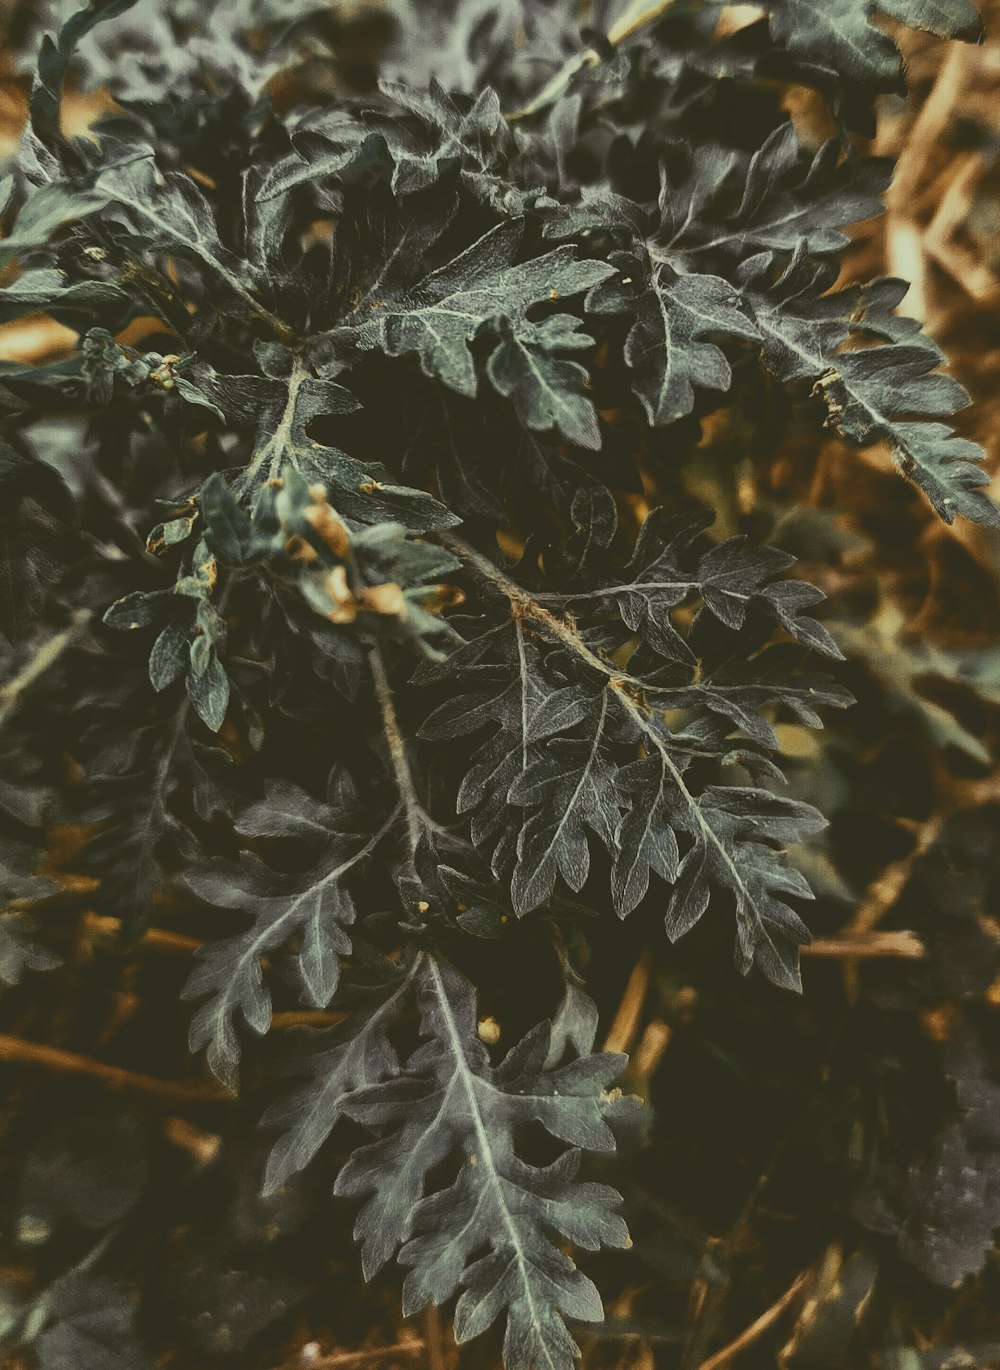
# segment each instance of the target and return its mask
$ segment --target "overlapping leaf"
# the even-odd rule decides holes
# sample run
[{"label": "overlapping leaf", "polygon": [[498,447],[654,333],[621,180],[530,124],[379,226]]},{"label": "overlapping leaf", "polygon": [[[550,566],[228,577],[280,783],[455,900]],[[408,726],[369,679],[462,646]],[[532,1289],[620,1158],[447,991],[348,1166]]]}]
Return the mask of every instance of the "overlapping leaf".
[{"label": "overlapping leaf", "polygon": [[625,315],[634,318],[623,353],[633,377],[633,385],[653,425],[665,425],[691,412],[697,387],[723,391],[729,388],[733,374],[722,350],[705,336],[712,334],[748,339],[757,338],[756,326],[739,308],[739,297],[728,283],[712,275],[676,276],[666,264],[653,262],[648,258],[616,254],[612,259],[618,268],[618,276],[594,288],[588,297],[587,306],[592,312]]},{"label": "overlapping leaf", "polygon": [[380,348],[393,357],[416,353],[425,373],[464,395],[475,396],[478,378],[470,343],[486,333],[499,339],[487,358],[486,372],[496,391],[510,399],[528,427],[542,432],[554,428],[582,448],[597,448],[600,444],[596,416],[586,392],[586,372],[580,363],[566,359],[564,354],[588,350],[594,344],[574,316],[552,311],[538,322],[528,316],[532,307],[581,294],[613,272],[612,266],[598,260],[579,260],[572,248],[560,248],[516,266],[514,262],[524,227],[514,219],[490,231],[444,267],[425,277],[406,300],[385,302],[376,319],[361,327],[360,345]]},{"label": "overlapping leaf", "polygon": [[348,414],[360,407],[353,395],[340,384],[314,376],[286,349],[279,346],[261,356],[264,375],[223,375],[207,370],[192,370],[188,383],[196,400],[214,405],[227,421],[256,425],[255,446],[238,484],[242,493],[253,490],[260,483],[278,478],[287,467],[300,475],[305,482],[324,485],[341,513],[367,523],[395,518],[414,531],[446,527],[457,520],[429,494],[397,484],[379,461],[364,462],[309,437],[308,426],[318,418]]},{"label": "overlapping leaf", "polygon": [[811,159],[805,156],[792,123],[781,124],[751,156],[718,145],[705,143],[692,149],[688,173],[682,178],[664,171],[659,198],[660,225],[655,236],[656,252],[703,272],[713,262],[726,262],[766,250],[791,253],[805,244],[811,253],[835,253],[847,244],[846,227],[882,213],[881,193],[888,183],[892,169],[887,159],[844,157],[836,140],[823,145]]},{"label": "overlapping leaf", "polygon": [[[410,1314],[460,1293],[455,1318],[459,1343],[480,1334],[500,1317],[506,1318],[505,1359],[508,1364],[570,1367],[576,1350],[562,1317],[598,1322],[604,1314],[595,1287],[552,1238],[588,1249],[627,1244],[626,1227],[615,1211],[620,1197],[608,1187],[576,1180],[581,1150],[604,1152],[615,1146],[608,1120],[628,1107],[609,1098],[607,1090],[624,1063],[620,1056],[584,1054],[566,1064],[547,1068],[550,1025],[540,1024],[494,1068],[476,1032],[475,999],[470,984],[444,960],[428,954],[417,969],[423,1042],[406,1064],[403,1076],[350,1094],[343,1105],[348,1115],[379,1132],[378,1140],[356,1152],[337,1178],[338,1193],[367,1196],[356,1226],[366,1272],[373,1273],[395,1254],[410,1271],[404,1285],[404,1309]],[[517,1132],[530,1118],[568,1148],[548,1166],[535,1164],[522,1154]],[[428,1190],[428,1176],[452,1155],[459,1161],[458,1178],[445,1189]]]},{"label": "overlapping leaf", "polygon": [[199,954],[199,961],[184,991],[186,997],[202,1001],[191,1025],[191,1050],[206,1048],[210,1065],[223,1082],[234,1085],[241,1052],[236,1024],[242,1019],[259,1036],[269,1030],[272,1000],[263,978],[261,960],[297,938],[293,962],[303,1001],[316,1008],[327,1007],[339,983],[341,959],[351,951],[351,926],[357,917],[347,878],[372,854],[391,826],[392,816],[371,836],[353,831],[358,799],[347,776],[337,776],[328,803],[319,804],[294,784],[272,782],[264,799],[243,812],[237,824],[242,835],[258,838],[293,838],[308,841],[316,852],[312,865],[300,875],[282,875],[248,852],[237,867],[223,861],[193,870],[186,879],[195,895],[218,908],[233,908],[253,921],[246,931],[213,943]]},{"label": "overlapping leaf", "polygon": [[842,78],[876,90],[890,90],[900,81],[901,63],[899,52],[893,39],[871,21],[876,11],[913,28],[923,29],[940,36],[975,41],[981,33],[980,15],[971,0],[879,0],[873,5],[866,0],[838,0],[818,7],[807,0],[769,0],[767,7],[773,34],[793,52],[810,62],[833,70]]},{"label": "overlapping leaf", "polygon": [[[782,381],[810,379],[828,407],[830,424],[845,437],[861,445],[887,441],[899,469],[925,493],[939,515],[950,524],[958,514],[993,527],[1000,527],[1000,516],[983,489],[989,477],[977,464],[984,455],[979,445],[958,435],[943,421],[968,404],[968,394],[959,383],[939,369],[944,359],[936,344],[889,313],[883,283],[874,283],[870,298],[854,289],[822,295],[816,285],[829,279],[798,254],[776,285],[767,283],[768,259],[751,260],[744,265],[745,295],[760,330],[764,361]],[[848,351],[842,347],[857,327],[880,342]]]}]

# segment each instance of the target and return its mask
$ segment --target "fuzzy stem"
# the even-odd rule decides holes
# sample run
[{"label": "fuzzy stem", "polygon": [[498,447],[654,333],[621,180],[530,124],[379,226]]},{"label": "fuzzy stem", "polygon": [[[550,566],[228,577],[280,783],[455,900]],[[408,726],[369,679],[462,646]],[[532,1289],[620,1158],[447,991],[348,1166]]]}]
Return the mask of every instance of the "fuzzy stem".
[{"label": "fuzzy stem", "polygon": [[369,662],[380,710],[392,768],[405,813],[408,839],[411,857],[415,854],[420,840],[422,825],[421,806],[414,786],[404,738],[399,726],[394,699],[380,648],[374,645],[369,651]]}]

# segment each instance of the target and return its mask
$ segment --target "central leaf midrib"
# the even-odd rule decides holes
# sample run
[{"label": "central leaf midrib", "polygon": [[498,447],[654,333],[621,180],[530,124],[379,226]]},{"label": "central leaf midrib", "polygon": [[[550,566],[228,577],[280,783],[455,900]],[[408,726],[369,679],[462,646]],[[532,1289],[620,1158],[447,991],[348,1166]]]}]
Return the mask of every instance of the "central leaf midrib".
[{"label": "central leaf midrib", "polygon": [[536,1331],[539,1345],[551,1370],[557,1370],[549,1352],[543,1329],[543,1323],[536,1308],[526,1257],[518,1230],[506,1202],[502,1177],[498,1169],[491,1144],[488,1130],[482,1118],[475,1077],[469,1068],[462,1039],[434,956],[429,954],[427,963],[446,1030],[449,1049],[455,1064],[455,1073],[466,1096],[470,1116],[479,1149],[479,1159],[496,1192],[498,1207],[507,1231],[532,1324]]}]

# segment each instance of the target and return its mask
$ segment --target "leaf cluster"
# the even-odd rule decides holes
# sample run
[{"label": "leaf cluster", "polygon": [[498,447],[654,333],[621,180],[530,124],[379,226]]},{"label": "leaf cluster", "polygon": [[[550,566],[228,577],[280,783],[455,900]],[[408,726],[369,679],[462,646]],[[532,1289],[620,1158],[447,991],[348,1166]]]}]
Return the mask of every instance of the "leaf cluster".
[{"label": "leaf cluster", "polygon": [[[501,1323],[508,1370],[568,1367],[577,1351],[569,1323],[602,1319],[598,1290],[568,1252],[628,1245],[618,1191],[579,1172],[611,1151],[638,1107],[614,1089],[625,1059],[594,1049],[597,1013],[577,982],[591,922],[653,918],[671,942],[724,927],[739,970],[796,991],[811,888],[800,843],[826,826],[822,813],[784,788],[781,735],[851,703],[816,590],[750,521],[705,506],[694,472],[717,459],[737,472],[752,458],[713,445],[723,411],[737,415],[750,452],[774,450],[773,414],[884,452],[943,518],[1000,527],[976,446],[951,426],[967,397],[933,342],[897,312],[904,283],[836,284],[852,230],[880,213],[892,166],[859,149],[876,94],[899,87],[898,53],[864,1],[773,0],[747,29],[723,37],[716,5],[632,7],[581,50],[570,4],[398,4],[377,90],[323,99],[282,105],[265,90],[275,70],[301,56],[295,4],[160,7],[140,57],[129,45],[150,6],[117,0],[78,11],[40,45],[28,124],[5,183],[3,320],[46,314],[75,330],[77,346],[42,364],[3,364],[0,535],[12,713],[42,677],[21,747],[51,761],[51,727],[74,771],[58,815],[87,833],[81,864],[126,947],[180,907],[201,946],[178,998],[190,1008],[189,1045],[231,1092],[263,1063],[277,1003],[339,1019],[282,1066],[303,1078],[270,1105],[263,1189],[273,1195],[330,1146],[347,1148],[333,1187],[353,1202],[365,1276],[398,1258],[407,1313],[453,1299],[459,1342]],[[560,990],[508,1048],[478,1016],[475,968],[486,944],[515,946],[544,946]],[[3,875],[0,972],[11,983],[53,961],[19,917],[36,894],[28,832]],[[71,1273],[16,1328],[48,1367],[73,1363],[78,1310]],[[79,50],[84,81],[110,86],[119,104],[85,139],[64,133],[61,92]],[[979,32],[968,0],[884,0],[880,14],[962,39]],[[143,1364],[119,1286],[88,1294],[98,1337],[121,1344],[121,1365]],[[794,81],[828,100],[833,137],[806,146],[779,97]],[[25,829],[27,781],[16,784],[14,822]],[[516,52],[527,35],[535,81]]]}]

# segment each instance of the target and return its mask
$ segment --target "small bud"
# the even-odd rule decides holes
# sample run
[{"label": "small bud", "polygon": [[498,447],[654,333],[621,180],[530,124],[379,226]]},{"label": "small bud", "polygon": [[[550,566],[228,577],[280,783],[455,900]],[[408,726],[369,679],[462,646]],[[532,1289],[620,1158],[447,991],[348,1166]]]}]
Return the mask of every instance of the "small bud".
[{"label": "small bud", "polygon": [[385,616],[405,620],[408,614],[408,607],[401,587],[392,581],[379,585],[365,588],[360,591],[357,598],[360,606],[372,612]]},{"label": "small bud", "polygon": [[334,623],[353,623],[357,615],[357,604],[348,584],[345,566],[339,565],[330,570],[325,581],[325,591],[333,606],[326,616]]},{"label": "small bud", "polygon": [[309,490],[313,503],[304,511],[304,517],[334,554],[339,557],[346,557],[350,549],[350,535],[345,525],[327,501],[325,489],[320,485],[313,485]]}]

